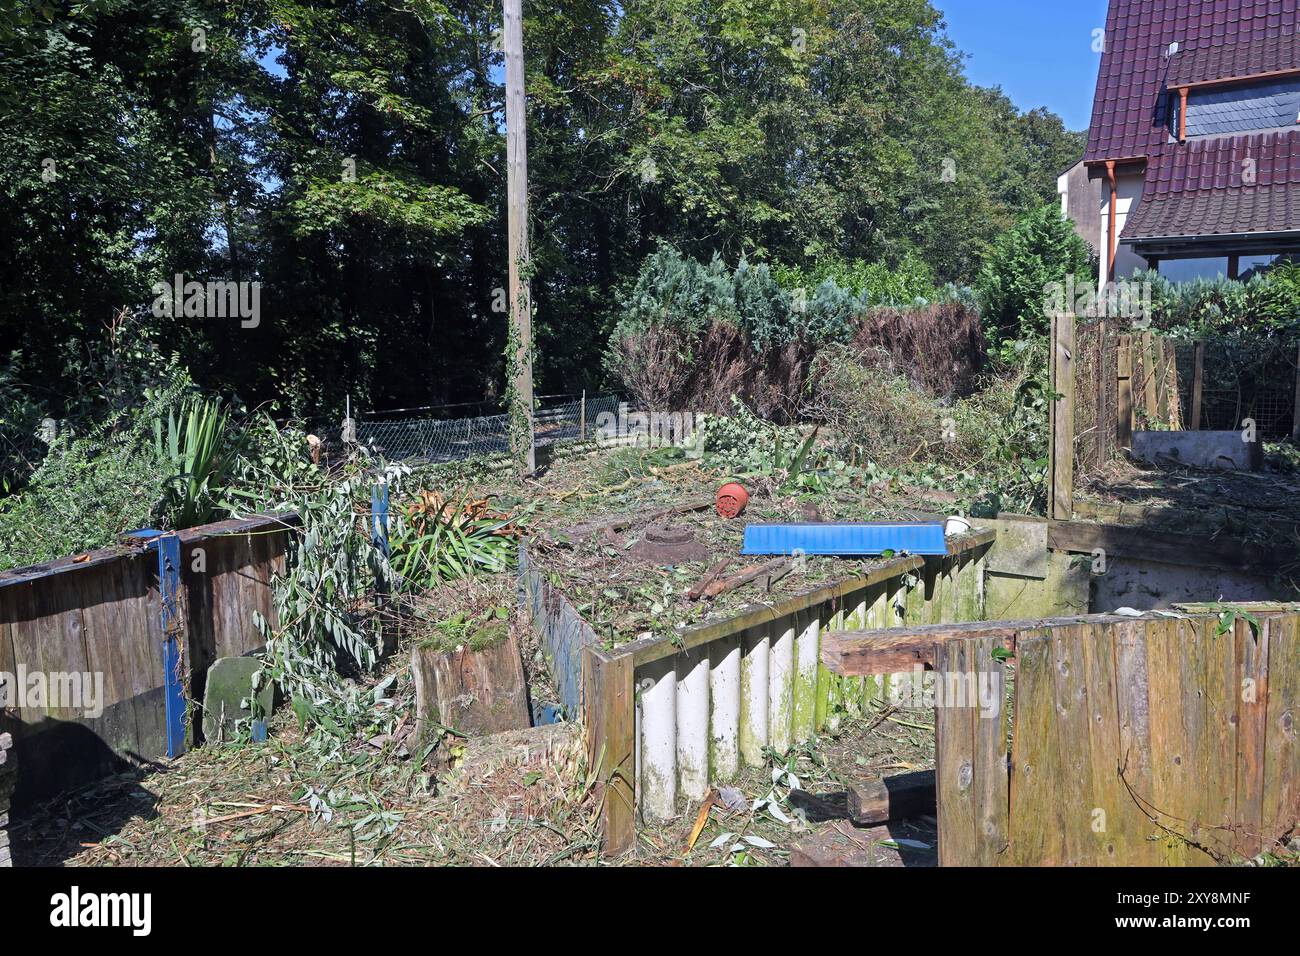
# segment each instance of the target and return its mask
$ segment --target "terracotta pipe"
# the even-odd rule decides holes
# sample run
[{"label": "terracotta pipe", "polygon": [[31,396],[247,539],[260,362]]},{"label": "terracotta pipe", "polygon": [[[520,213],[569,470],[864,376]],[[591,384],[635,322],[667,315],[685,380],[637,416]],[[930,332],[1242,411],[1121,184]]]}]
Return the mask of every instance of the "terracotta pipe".
[{"label": "terracotta pipe", "polygon": [[1106,273],[1108,281],[1114,281],[1117,238],[1117,203],[1118,199],[1117,188],[1116,163],[1112,160],[1108,160],[1105,165],[1110,189],[1109,207],[1107,269]]}]

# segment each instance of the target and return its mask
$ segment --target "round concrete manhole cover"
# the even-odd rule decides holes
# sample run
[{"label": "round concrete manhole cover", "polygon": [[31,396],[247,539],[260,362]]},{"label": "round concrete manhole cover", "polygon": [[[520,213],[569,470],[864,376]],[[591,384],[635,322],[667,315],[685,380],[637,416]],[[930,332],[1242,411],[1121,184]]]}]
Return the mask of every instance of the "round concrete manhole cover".
[{"label": "round concrete manhole cover", "polygon": [[657,526],[647,530],[641,539],[629,550],[628,555],[630,559],[656,564],[677,564],[708,561],[710,556],[707,547],[696,539],[694,531],[690,528],[678,526]]}]

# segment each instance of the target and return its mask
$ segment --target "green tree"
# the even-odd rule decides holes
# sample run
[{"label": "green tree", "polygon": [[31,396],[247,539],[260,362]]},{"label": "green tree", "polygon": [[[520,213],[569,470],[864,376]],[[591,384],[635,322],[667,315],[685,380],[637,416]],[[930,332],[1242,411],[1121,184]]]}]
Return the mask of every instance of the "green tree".
[{"label": "green tree", "polygon": [[976,286],[980,300],[987,333],[992,340],[1043,335],[1048,331],[1049,317],[1044,305],[1052,283],[1063,283],[1072,275],[1078,284],[1092,279],[1090,250],[1061,213],[1058,205],[1048,203],[1021,217],[1012,228],[998,237],[979,275]]}]

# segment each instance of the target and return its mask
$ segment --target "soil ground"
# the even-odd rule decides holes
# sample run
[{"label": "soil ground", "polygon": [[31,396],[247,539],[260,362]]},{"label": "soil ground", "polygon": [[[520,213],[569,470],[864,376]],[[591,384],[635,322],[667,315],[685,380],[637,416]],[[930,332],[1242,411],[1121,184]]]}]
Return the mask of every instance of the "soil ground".
[{"label": "soil ground", "polygon": [[1290,442],[1266,445],[1265,471],[1247,472],[1196,469],[1169,463],[1153,464],[1116,458],[1096,473],[1075,480],[1075,518],[1215,539],[1222,538],[1257,546],[1275,554],[1282,577],[1300,583],[1300,476],[1294,464],[1300,451]]}]

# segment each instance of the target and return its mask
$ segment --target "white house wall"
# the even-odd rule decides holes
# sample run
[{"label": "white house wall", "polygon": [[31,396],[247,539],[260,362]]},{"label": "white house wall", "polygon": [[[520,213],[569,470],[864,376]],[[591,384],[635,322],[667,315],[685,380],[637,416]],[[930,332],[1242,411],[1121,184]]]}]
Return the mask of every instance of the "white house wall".
[{"label": "white house wall", "polygon": [[[1115,278],[1122,279],[1131,276],[1135,271],[1146,268],[1146,260],[1119,242],[1130,213],[1136,209],[1143,192],[1144,178],[1142,174],[1117,176],[1118,209],[1116,234],[1117,242]],[[1110,206],[1110,190],[1107,182],[1103,178],[1101,194],[1102,198],[1099,240],[1098,248],[1103,251],[1099,262],[1098,284],[1107,282],[1105,252],[1109,248]]]}]

